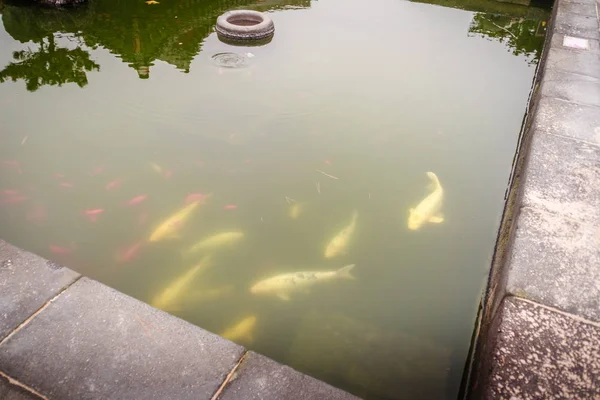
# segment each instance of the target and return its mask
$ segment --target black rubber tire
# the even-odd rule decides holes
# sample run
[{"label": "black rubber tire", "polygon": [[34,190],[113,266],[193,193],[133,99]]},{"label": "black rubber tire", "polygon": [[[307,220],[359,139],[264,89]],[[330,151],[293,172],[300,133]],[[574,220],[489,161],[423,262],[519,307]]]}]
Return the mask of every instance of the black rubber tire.
[{"label": "black rubber tire", "polygon": [[[257,11],[247,10],[235,10],[226,12],[217,19],[216,28],[217,33],[221,36],[228,39],[239,41],[259,40],[271,37],[274,33],[274,26],[273,22],[268,15]],[[236,24],[236,21],[243,22],[245,24]]]}]

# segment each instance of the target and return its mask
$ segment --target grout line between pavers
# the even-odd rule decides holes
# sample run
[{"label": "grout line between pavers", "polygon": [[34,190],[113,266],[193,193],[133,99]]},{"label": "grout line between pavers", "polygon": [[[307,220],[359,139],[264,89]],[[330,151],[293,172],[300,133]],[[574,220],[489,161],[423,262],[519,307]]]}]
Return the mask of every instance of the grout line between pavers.
[{"label": "grout line between pavers", "polygon": [[[559,101],[562,102],[576,105],[581,106],[593,108],[597,108],[600,113],[600,106],[592,104],[587,104],[561,98],[552,96],[544,95],[539,96],[542,98],[554,99]],[[600,79],[591,77],[591,78],[598,80],[598,82],[584,82],[586,83],[590,83],[595,84],[600,83]],[[590,76],[587,75],[577,74],[578,76],[590,78]],[[565,73],[569,73],[574,74],[574,73],[567,71],[555,70],[557,71]],[[558,80],[552,80],[548,82],[555,82]],[[599,69],[600,67],[600,62],[599,64]]]},{"label": "grout line between pavers", "polygon": [[212,397],[211,400],[217,400],[233,376],[237,371],[240,365],[248,354],[248,350],[245,350],[243,354],[240,358],[236,364],[228,374],[223,382],[219,388]]},{"label": "grout line between pavers", "polygon": [[557,137],[565,139],[567,139],[586,144],[596,147],[600,148],[600,144],[592,142],[582,139],[560,134],[553,133],[546,131],[546,129],[542,127],[536,129],[534,130],[540,133]]},{"label": "grout line between pavers", "polygon": [[549,306],[541,303],[515,295],[506,295],[506,299],[511,298],[536,306],[540,307],[559,314],[585,324],[600,328],[600,323],[595,321],[589,320],[575,314],[572,314],[554,307]]},{"label": "grout line between pavers", "polygon": [[539,213],[542,213],[561,218],[575,223],[581,226],[590,227],[596,228],[596,225],[588,222],[576,219],[558,212],[550,211],[537,207],[537,205],[521,205],[519,210],[529,209]]},{"label": "grout line between pavers", "polygon": [[24,321],[20,324],[3,339],[0,342],[0,347],[5,343],[15,334],[19,331],[38,315],[50,305],[54,301],[67,290],[75,283],[79,281],[83,277],[80,275],[79,277],[69,284],[62,289],[62,290],[49,300],[30,316]]},{"label": "grout line between pavers", "polygon": [[[596,15],[590,15],[586,13],[573,11],[560,11],[559,9],[559,14],[567,14],[585,17],[592,18],[596,17]],[[572,4],[585,5],[589,6],[589,4],[581,3],[570,3]],[[557,20],[560,20],[562,18],[557,18]],[[596,11],[596,7],[594,10]]]},{"label": "grout line between pavers", "polygon": [[5,372],[0,371],[0,376],[1,376],[8,380],[9,383],[15,386],[17,386],[30,393],[44,400],[48,400],[48,398],[40,393],[38,392],[34,389],[26,385],[11,377],[4,373]]}]

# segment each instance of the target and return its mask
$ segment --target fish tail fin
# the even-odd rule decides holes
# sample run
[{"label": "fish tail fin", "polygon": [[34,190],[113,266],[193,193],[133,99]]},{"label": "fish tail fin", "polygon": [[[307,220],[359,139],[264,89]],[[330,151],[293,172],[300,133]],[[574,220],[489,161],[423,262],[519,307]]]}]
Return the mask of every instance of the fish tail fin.
[{"label": "fish tail fin", "polygon": [[440,181],[439,180],[436,174],[432,172],[427,172],[427,176],[429,177],[432,182],[433,187],[436,189],[440,187],[441,187]]},{"label": "fish tail fin", "polygon": [[338,270],[337,273],[338,277],[346,279],[355,280],[356,278],[351,274],[351,270],[355,267],[355,264],[351,264],[343,267]]}]

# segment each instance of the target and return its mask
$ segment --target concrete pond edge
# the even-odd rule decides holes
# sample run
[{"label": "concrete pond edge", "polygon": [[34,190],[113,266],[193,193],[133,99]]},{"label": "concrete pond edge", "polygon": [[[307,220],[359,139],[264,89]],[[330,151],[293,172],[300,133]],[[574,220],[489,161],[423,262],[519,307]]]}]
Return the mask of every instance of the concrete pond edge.
[{"label": "concrete pond edge", "polygon": [[310,399],[352,400],[356,397],[272,360],[100,283],[0,240],[0,400],[75,399],[155,399],[159,400]]},{"label": "concrete pond edge", "polygon": [[600,4],[600,0],[556,0],[548,27],[546,40],[534,82],[509,185],[488,281],[475,330],[472,356],[465,373],[463,397],[469,399],[534,399],[555,398],[586,399],[600,397]]}]

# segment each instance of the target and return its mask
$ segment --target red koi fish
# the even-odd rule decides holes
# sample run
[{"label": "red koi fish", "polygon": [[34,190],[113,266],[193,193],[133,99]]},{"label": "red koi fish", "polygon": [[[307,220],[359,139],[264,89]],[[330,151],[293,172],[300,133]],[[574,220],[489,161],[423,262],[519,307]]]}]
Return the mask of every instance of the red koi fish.
[{"label": "red koi fish", "polygon": [[13,167],[19,167],[20,165],[20,163],[18,161],[14,160],[4,160],[3,159],[2,164]]},{"label": "red koi fish", "polygon": [[115,179],[107,184],[105,188],[107,189],[105,190],[112,190],[117,188],[121,186],[122,182],[123,182],[122,179]]},{"label": "red koi fish", "polygon": [[68,188],[72,188],[75,186],[71,183],[67,182],[62,182],[58,185],[61,187]]},{"label": "red koi fish", "polygon": [[130,261],[136,257],[140,250],[142,245],[141,241],[134,244],[128,248],[124,250],[119,252],[117,256],[117,261],[121,262],[125,262]]},{"label": "red koi fish", "polygon": [[1,191],[2,194],[6,196],[15,196],[19,195],[19,191],[17,190],[7,189],[5,189]]},{"label": "red koi fish", "polygon": [[233,210],[238,208],[237,205],[233,205],[231,204],[229,205],[225,205],[223,208],[223,209],[228,210]]},{"label": "red koi fish", "polygon": [[21,203],[29,198],[25,196],[21,196],[17,195],[18,196],[11,196],[6,198],[1,201],[0,202],[1,205],[16,204]]},{"label": "red koi fish", "polygon": [[50,251],[55,254],[59,255],[63,255],[70,254],[72,253],[74,249],[72,248],[68,248],[55,245],[50,245],[49,248]]},{"label": "red koi fish", "polygon": [[65,178],[65,175],[57,173],[53,174],[53,177],[58,179],[62,179]]},{"label": "red koi fish", "polygon": [[164,178],[167,179],[168,179],[173,175],[174,171],[173,170],[169,170],[164,173]]},{"label": "red koi fish", "polygon": [[104,211],[104,209],[91,209],[83,212],[84,215],[88,216],[91,222],[96,222],[99,215],[103,213]]},{"label": "red koi fish", "polygon": [[147,199],[148,195],[142,195],[135,197],[130,200],[125,204],[128,206],[132,206],[137,205],[143,202]]},{"label": "red koi fish", "polygon": [[22,171],[20,167],[20,163],[18,161],[14,160],[5,160],[1,162],[4,165],[6,165],[12,168],[13,167],[17,169],[17,173],[22,175]]},{"label": "red koi fish", "polygon": [[97,166],[92,170],[91,175],[94,176],[100,175],[104,170],[104,166]]},{"label": "red koi fish", "polygon": [[187,195],[184,202],[187,204],[204,200],[206,196],[207,195],[205,195],[201,193],[192,193]]},{"label": "red koi fish", "polygon": [[138,220],[139,225],[143,225],[147,222],[149,215],[149,213],[145,212],[143,212],[143,213],[139,215]]}]

